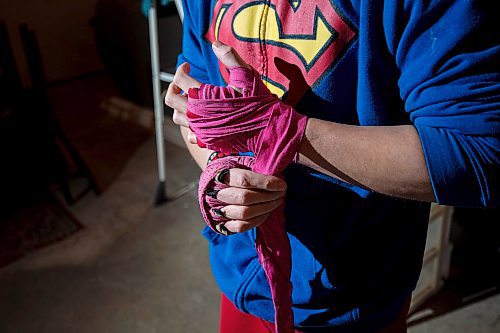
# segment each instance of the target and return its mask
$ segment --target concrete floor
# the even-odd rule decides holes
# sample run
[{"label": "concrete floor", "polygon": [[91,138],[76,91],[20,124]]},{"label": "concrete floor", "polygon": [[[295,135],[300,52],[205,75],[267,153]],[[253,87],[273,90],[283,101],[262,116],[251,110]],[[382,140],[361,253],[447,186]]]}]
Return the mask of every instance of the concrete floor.
[{"label": "concrete floor", "polygon": [[[89,195],[72,208],[73,212],[87,228],[62,242],[43,249],[0,271],[0,333],[39,332],[55,333],[62,332],[88,333],[137,332],[216,332],[218,328],[218,310],[220,294],[210,273],[205,239],[199,234],[204,225],[198,212],[194,190],[174,201],[157,208],[151,208],[156,188],[156,171],[154,141],[152,138],[139,149],[124,171],[107,191],[99,197]],[[186,150],[167,143],[167,181],[173,192],[198,179],[199,169],[191,160]]]},{"label": "concrete floor", "polygon": [[[57,333],[61,332],[89,333],[167,332],[214,333],[218,331],[219,292],[210,272],[206,243],[200,234],[203,224],[197,207],[195,191],[158,208],[152,208],[156,179],[154,140],[150,138],[136,153],[123,172],[108,190],[98,198],[90,194],[71,209],[86,227],[83,231],[59,243],[43,249],[0,271],[0,333]],[[410,333],[443,332],[466,332],[487,333],[500,331],[500,296],[496,296],[449,314],[410,328]],[[197,180],[199,171],[185,149],[167,143],[168,183],[173,192]]]},{"label": "concrete floor", "polygon": [[448,313],[444,315],[420,324],[410,328],[409,333],[493,333],[500,332],[500,295],[496,295],[455,311]]}]

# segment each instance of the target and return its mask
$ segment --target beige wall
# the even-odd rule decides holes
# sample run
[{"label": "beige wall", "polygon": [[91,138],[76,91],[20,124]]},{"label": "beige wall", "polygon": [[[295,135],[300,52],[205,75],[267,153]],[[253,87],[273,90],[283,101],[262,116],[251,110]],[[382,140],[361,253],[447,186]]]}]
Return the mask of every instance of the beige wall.
[{"label": "beige wall", "polygon": [[94,30],[90,25],[90,20],[94,15],[96,0],[0,0],[0,19],[6,22],[22,79],[25,85],[29,85],[29,77],[17,26],[22,23],[27,23],[29,27],[36,32],[44,63],[45,70],[49,81],[60,80],[104,68],[98,57],[94,40]]}]

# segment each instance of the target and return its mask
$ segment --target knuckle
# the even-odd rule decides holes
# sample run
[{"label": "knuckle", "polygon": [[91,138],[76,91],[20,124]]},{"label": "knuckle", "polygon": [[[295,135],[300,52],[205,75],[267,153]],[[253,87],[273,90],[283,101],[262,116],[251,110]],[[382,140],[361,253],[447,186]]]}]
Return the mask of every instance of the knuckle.
[{"label": "knuckle", "polygon": [[247,187],[249,183],[247,176],[243,173],[236,171],[234,175],[235,184],[238,186],[243,187]]},{"label": "knuckle", "polygon": [[247,191],[243,191],[239,193],[239,198],[238,198],[240,203],[242,204],[249,203],[250,199],[250,193]]},{"label": "knuckle", "polygon": [[178,125],[180,125],[182,120],[180,115],[178,111],[174,110],[174,112],[172,118],[173,122]]},{"label": "knuckle", "polygon": [[176,85],[177,86],[178,86],[180,82],[182,77],[182,73],[183,73],[182,71],[178,71],[174,76],[173,81],[172,79],[172,83]]},{"label": "knuckle", "polygon": [[245,226],[241,223],[239,223],[235,225],[233,229],[234,229],[234,231],[238,233],[245,232],[246,230]]},{"label": "knuckle", "polygon": [[166,105],[172,107],[173,105],[173,95],[172,97],[171,93],[167,93],[166,97],[165,95],[165,100],[164,100]]},{"label": "knuckle", "polygon": [[179,76],[183,74],[181,73],[184,73],[183,67],[184,69],[184,64],[181,64],[181,65],[177,67],[174,77],[174,81],[175,83],[175,79]]},{"label": "knuckle", "polygon": [[241,179],[240,184],[241,186],[246,188],[251,186],[251,183],[248,177],[246,176],[242,176]]},{"label": "knuckle", "polygon": [[272,178],[268,177],[265,177],[262,181],[262,185],[264,189],[268,189],[271,188],[272,182],[273,184]]},{"label": "knuckle", "polygon": [[244,194],[240,191],[234,191],[234,193],[232,193],[232,197],[236,204],[242,204],[244,199]]},{"label": "knuckle", "polygon": [[247,220],[250,216],[251,211],[249,207],[245,206],[241,208],[240,209],[238,213],[238,218],[242,220]]}]

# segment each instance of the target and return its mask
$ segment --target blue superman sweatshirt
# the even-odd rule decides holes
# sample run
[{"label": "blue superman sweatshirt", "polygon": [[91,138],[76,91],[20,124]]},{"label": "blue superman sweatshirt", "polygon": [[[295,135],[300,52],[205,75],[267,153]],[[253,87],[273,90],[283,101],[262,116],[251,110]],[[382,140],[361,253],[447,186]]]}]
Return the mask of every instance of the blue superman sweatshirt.
[{"label": "blue superman sweatshirt", "polygon": [[[217,39],[235,48],[244,60],[258,70],[271,91],[308,116],[336,122],[364,126],[413,124],[418,131],[435,195],[439,204],[488,207],[499,203],[500,125],[499,27],[494,18],[493,1],[410,0],[402,1],[364,0],[267,0],[253,1],[231,0],[184,0],[183,50],[178,63],[190,62],[192,76],[205,83],[224,85],[228,73],[211,51],[211,42]],[[395,318],[414,288],[420,272],[425,242],[429,204],[388,197],[338,180],[299,165],[287,167],[286,225],[292,249],[292,275],[295,324],[303,332],[339,332],[355,329],[371,331],[382,327]],[[222,290],[240,310],[271,321],[274,315],[270,291],[254,247],[255,230],[224,238],[207,228],[203,232],[209,242],[211,263],[216,281]]]}]

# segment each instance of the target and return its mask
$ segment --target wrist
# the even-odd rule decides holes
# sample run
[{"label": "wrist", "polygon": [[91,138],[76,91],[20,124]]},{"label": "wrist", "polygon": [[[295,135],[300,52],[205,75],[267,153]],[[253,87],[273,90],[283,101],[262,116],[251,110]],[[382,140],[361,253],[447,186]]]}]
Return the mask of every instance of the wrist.
[{"label": "wrist", "polygon": [[187,148],[192,157],[202,170],[205,169],[207,161],[210,155],[213,151],[204,148],[200,148],[197,144],[194,144],[190,142],[188,136],[189,132],[190,132],[188,128],[184,127],[181,126],[180,128],[182,135],[183,138]]},{"label": "wrist", "polygon": [[312,118],[308,118],[308,119],[300,145],[299,149],[297,153],[296,163],[310,167],[311,167],[315,164],[312,161],[313,156],[317,155],[313,146],[311,142],[315,140],[315,134],[314,129],[318,122],[318,119]]},{"label": "wrist", "polygon": [[302,164],[303,164],[303,162],[304,158],[302,154],[302,150],[305,149],[306,144],[305,143],[306,139],[307,141],[307,137],[306,133],[308,129],[310,121],[310,118],[306,117],[306,123],[305,128],[303,132],[301,139],[300,137],[300,142],[299,147],[297,151],[293,160],[293,163]]}]

